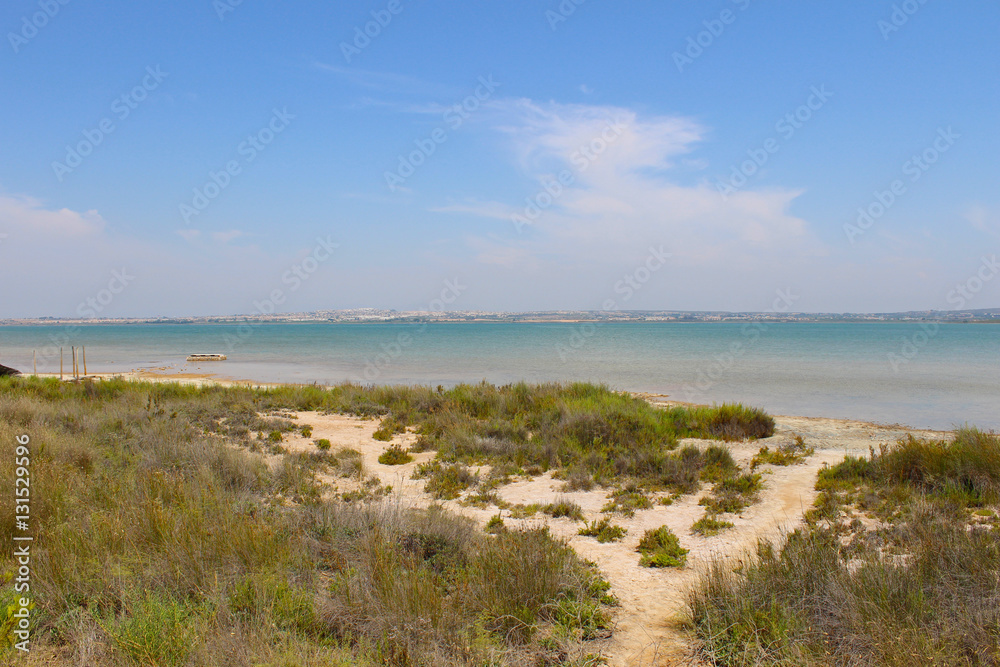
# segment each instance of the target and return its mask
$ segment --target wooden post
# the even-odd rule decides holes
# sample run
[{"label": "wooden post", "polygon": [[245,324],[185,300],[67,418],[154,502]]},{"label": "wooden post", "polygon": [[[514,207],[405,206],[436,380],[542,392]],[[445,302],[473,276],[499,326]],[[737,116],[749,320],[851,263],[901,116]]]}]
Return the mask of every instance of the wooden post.
[{"label": "wooden post", "polygon": [[75,346],[71,346],[71,374],[75,380],[77,376],[76,369],[76,355]]},{"label": "wooden post", "polygon": [[33,350],[33,373],[36,377],[37,375],[37,352]]},{"label": "wooden post", "polygon": [[85,354],[85,347],[82,347],[83,363],[83,367],[84,371],[83,371],[85,378],[87,375],[86,357]]},{"label": "wooden post", "polygon": [[60,380],[63,380],[63,349],[64,348],[60,347]]}]

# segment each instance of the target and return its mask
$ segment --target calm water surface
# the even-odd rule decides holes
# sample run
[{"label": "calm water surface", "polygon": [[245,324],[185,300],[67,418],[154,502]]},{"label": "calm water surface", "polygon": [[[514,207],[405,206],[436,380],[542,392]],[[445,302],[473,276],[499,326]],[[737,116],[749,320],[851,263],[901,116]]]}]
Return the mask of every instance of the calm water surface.
[{"label": "calm water surface", "polygon": [[[344,324],[309,323],[244,325],[117,325],[0,327],[0,362],[30,373],[33,351],[38,352],[38,372],[59,372],[58,348],[69,345],[86,345],[88,370],[98,372],[167,367],[173,371],[213,372],[225,377],[266,381],[334,384],[346,380],[367,383],[453,384],[486,380],[494,383],[585,380],[605,383],[615,388],[668,394],[675,399],[705,402],[739,401],[763,407],[773,413],[852,418],[940,429],[966,423],[1000,431],[1000,324],[943,324],[923,330],[918,323],[769,323],[763,329],[739,323],[498,324],[488,323],[405,324],[394,323]],[[223,352],[230,358],[227,362],[190,364],[184,358],[191,352]]]}]

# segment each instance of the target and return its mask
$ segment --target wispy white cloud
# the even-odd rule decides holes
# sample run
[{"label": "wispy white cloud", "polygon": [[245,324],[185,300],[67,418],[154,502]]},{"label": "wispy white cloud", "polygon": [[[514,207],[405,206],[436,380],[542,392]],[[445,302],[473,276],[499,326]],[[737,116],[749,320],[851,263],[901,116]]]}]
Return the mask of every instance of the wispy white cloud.
[{"label": "wispy white cloud", "polygon": [[[625,107],[546,103],[518,99],[497,101],[492,108],[494,128],[508,137],[515,167],[536,182],[536,191],[526,193],[528,203],[473,199],[436,207],[434,211],[510,220],[516,213],[528,219],[528,207],[533,200],[542,212],[523,231],[532,241],[524,252],[503,251],[508,260],[533,254],[538,257],[573,259],[630,257],[643,244],[667,241],[678,250],[679,262],[750,266],[775,259],[794,251],[798,255],[823,255],[826,251],[812,235],[805,221],[789,213],[789,207],[802,191],[789,189],[740,192],[724,200],[709,182],[683,186],[673,174],[689,171],[688,158],[705,138],[707,130],[695,120],[680,116],[646,116]],[[492,261],[499,241],[483,237],[475,246],[481,261]],[[558,188],[552,184],[568,174]],[[508,229],[517,234],[513,221]]]},{"label": "wispy white cloud", "polygon": [[79,212],[64,208],[58,210],[46,208],[43,202],[32,197],[12,195],[0,195],[0,228],[6,228],[5,232],[15,231],[28,234],[35,233],[55,239],[68,236],[78,237],[96,234],[104,230],[106,222],[96,210]]}]

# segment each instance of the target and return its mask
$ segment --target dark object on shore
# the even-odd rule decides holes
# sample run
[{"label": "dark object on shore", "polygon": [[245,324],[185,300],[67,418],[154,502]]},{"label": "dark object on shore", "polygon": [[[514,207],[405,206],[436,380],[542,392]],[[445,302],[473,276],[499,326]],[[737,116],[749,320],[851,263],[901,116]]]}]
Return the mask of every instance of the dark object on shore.
[{"label": "dark object on shore", "polygon": [[21,373],[15,369],[1,365],[0,366],[0,377],[9,376],[14,376],[21,375]]}]

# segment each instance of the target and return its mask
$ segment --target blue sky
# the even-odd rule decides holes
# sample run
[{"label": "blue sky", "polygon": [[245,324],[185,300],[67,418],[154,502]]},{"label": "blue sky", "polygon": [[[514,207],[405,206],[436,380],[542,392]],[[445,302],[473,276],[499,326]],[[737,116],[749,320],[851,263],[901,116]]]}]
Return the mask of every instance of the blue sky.
[{"label": "blue sky", "polygon": [[[0,317],[72,315],[124,273],[100,315],[137,316],[250,313],[274,295],[281,311],[367,307],[426,309],[452,284],[451,309],[524,310],[613,308],[767,310],[778,290],[795,295],[793,310],[851,312],[953,308],[947,296],[978,275],[982,281],[964,307],[1000,307],[1000,284],[982,264],[1000,250],[999,7],[990,1],[814,2],[730,0],[696,3],[508,0],[504,3],[203,1],[159,4],[70,0],[11,0],[0,11],[0,234]],[[651,251],[671,257],[648,272]],[[858,227],[859,208],[875,214]],[[626,276],[639,288],[619,289]]]}]

